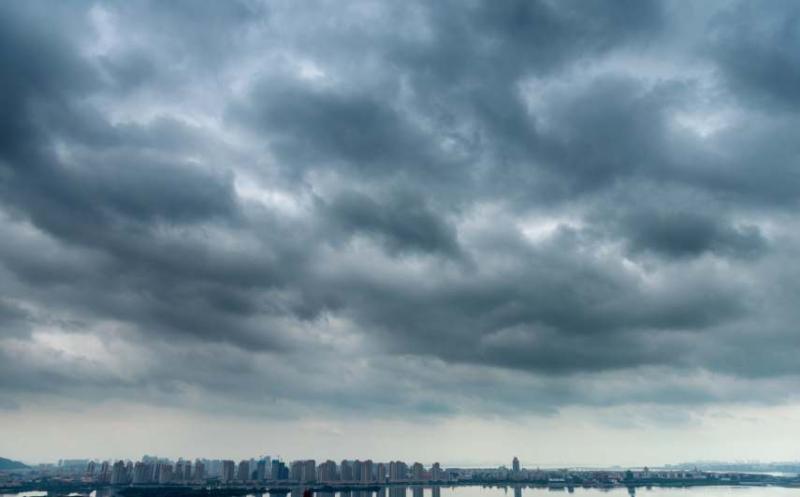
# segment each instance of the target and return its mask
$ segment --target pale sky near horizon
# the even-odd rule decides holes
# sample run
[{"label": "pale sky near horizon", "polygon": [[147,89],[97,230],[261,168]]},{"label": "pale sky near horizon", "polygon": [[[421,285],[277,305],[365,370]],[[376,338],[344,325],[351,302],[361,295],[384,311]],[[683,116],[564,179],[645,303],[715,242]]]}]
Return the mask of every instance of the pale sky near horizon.
[{"label": "pale sky near horizon", "polygon": [[[289,460],[313,457],[319,460],[363,459],[420,461],[427,465],[437,461],[447,466],[478,467],[510,466],[512,456],[518,456],[525,467],[628,466],[657,466],[690,461],[797,461],[797,450],[786,440],[800,422],[800,409],[794,407],[742,409],[733,417],[723,409],[715,409],[675,426],[653,426],[650,420],[638,418],[635,409],[588,410],[568,407],[554,417],[478,418],[460,417],[428,421],[339,419],[269,420],[228,415],[203,415],[162,408],[128,406],[95,408],[60,412],[56,414],[20,413],[8,417],[0,432],[6,452],[27,463],[56,462],[59,458],[120,459],[138,460],[145,454],[173,458],[226,458],[239,459],[268,455]],[[625,418],[632,426],[615,426],[602,420],[592,421],[593,416]]]},{"label": "pale sky near horizon", "polygon": [[367,458],[477,465],[509,464],[515,454],[527,465],[656,465],[696,460],[800,460],[800,310],[800,3],[789,1],[403,1],[331,0],[143,1],[0,2],[0,304],[0,456],[32,462],[73,458],[204,457]]}]

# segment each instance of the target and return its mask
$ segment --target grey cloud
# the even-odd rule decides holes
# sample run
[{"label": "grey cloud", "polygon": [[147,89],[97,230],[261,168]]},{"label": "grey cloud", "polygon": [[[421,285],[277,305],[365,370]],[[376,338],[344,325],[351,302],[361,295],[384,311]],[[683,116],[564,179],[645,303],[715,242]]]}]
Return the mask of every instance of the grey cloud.
[{"label": "grey cloud", "polygon": [[745,2],[737,2],[730,8],[718,14],[712,24],[708,44],[714,60],[739,98],[746,100],[754,99],[757,104],[767,104],[773,110],[779,112],[787,107],[795,111],[800,97],[800,66],[795,55],[800,45],[800,34],[797,27],[800,14],[796,4],[789,2],[776,2],[764,8],[758,8]]},{"label": "grey cloud", "polygon": [[328,203],[321,203],[320,208],[324,215],[346,232],[361,233],[379,238],[391,252],[419,251],[425,253],[440,253],[447,256],[458,257],[459,249],[455,229],[435,214],[426,204],[425,199],[411,193],[391,192],[379,200],[357,192],[347,192],[339,195]]},{"label": "grey cloud", "polygon": [[[19,25],[3,33],[14,38],[3,43],[5,64],[16,69],[12,78],[6,79],[0,91],[8,101],[3,105],[10,128],[0,131],[3,145],[0,152],[5,159],[1,187],[8,203],[18,203],[38,221],[55,231],[61,229],[87,239],[86,228],[102,226],[110,214],[134,219],[160,217],[173,218],[178,221],[194,216],[205,217],[232,208],[233,201],[229,183],[222,174],[182,164],[174,158],[162,160],[153,151],[159,148],[153,135],[148,148],[135,138],[140,130],[119,129],[95,112],[84,111],[77,103],[93,86],[97,79],[90,65],[74,54],[76,47],[48,32],[37,37],[38,29],[21,32]],[[66,164],[53,151],[58,139],[66,140],[69,153],[74,153],[75,164]],[[134,143],[126,142],[132,134]],[[134,149],[125,147],[130,145],[139,145]],[[172,138],[169,134],[159,140]]]},{"label": "grey cloud", "polygon": [[0,299],[0,328],[9,336],[26,334],[30,328],[32,317],[29,312],[13,302],[8,301],[4,299]]},{"label": "grey cloud", "polygon": [[289,174],[297,174],[310,167],[331,167],[354,168],[353,173],[369,176],[402,175],[415,173],[436,176],[437,159],[428,138],[409,123],[384,100],[357,93],[351,94],[287,86],[284,82],[265,81],[248,99],[231,110],[234,119],[240,114],[265,139],[286,163]]},{"label": "grey cloud", "polygon": [[630,246],[633,251],[651,251],[671,257],[691,257],[706,253],[715,253],[737,257],[748,257],[757,256],[765,250],[766,242],[759,229],[753,226],[745,226],[739,227],[722,224],[716,219],[699,213],[681,212],[640,212],[632,215],[625,224],[630,231]]},{"label": "grey cloud", "polygon": [[[777,3],[763,14],[743,8],[710,13],[714,40],[697,31],[687,43],[667,43],[678,20],[661,3],[639,2],[499,2],[417,4],[407,7],[280,3],[103,4],[113,36],[100,44],[88,4],[68,4],[51,30],[43,4],[1,6],[0,62],[15,69],[0,85],[0,216],[2,283],[0,351],[11,405],[66,395],[185,405],[222,395],[237,412],[319,409],[440,416],[463,412],[553,412],[563,405],[671,404],[676,406],[749,400],[745,387],[716,391],[705,375],[765,386],[757,401],[778,403],[792,397],[796,285],[784,279],[798,245],[789,223],[797,197],[797,118],[793,104],[791,64],[781,65],[793,41],[792,24],[777,15],[794,9]],[[94,338],[114,351],[129,377],[108,365],[72,370],[76,359],[30,333],[32,323],[53,333]],[[593,393],[608,377],[644,374],[643,384]],[[761,63],[751,74],[729,55],[743,50]],[[537,394],[520,401],[515,377]],[[441,375],[441,382],[419,377],[424,366]]]},{"label": "grey cloud", "polygon": [[603,189],[621,178],[656,177],[669,173],[670,163],[663,149],[666,145],[665,114],[676,94],[680,92],[680,85],[666,85],[649,88],[633,78],[603,77],[592,81],[587,85],[556,94],[553,102],[547,104],[540,118],[544,122],[541,140],[545,164],[553,168],[557,179],[566,181],[563,187],[567,195],[574,195],[589,190]]}]

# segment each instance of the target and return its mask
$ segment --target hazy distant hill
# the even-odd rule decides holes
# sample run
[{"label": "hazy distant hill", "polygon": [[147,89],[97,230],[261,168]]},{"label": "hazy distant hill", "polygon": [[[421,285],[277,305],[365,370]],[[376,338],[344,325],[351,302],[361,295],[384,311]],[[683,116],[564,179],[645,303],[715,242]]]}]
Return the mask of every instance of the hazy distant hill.
[{"label": "hazy distant hill", "polygon": [[5,470],[24,469],[28,467],[24,464],[19,462],[4,458],[0,457],[0,470]]}]

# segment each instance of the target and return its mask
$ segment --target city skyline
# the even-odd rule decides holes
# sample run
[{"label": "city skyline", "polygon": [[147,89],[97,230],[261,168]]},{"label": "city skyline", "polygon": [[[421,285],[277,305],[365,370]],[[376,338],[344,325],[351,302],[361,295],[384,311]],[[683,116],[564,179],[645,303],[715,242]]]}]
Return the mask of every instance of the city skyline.
[{"label": "city skyline", "polygon": [[[621,473],[632,469],[645,476],[658,474],[662,477],[673,474],[685,477],[690,474],[699,474],[699,470],[679,467],[650,468],[646,465],[629,468],[610,466],[606,468],[557,468],[525,467],[515,455],[509,465],[476,468],[444,467],[438,461],[427,464],[418,462],[408,463],[399,460],[377,461],[370,459],[344,459],[338,462],[330,459],[319,461],[312,459],[286,460],[268,455],[246,458],[239,461],[230,459],[184,458],[172,459],[149,455],[134,460],[74,459],[59,460],[57,464],[41,464],[10,471],[17,474],[39,470],[64,477],[81,477],[99,484],[126,485],[190,483],[199,484],[213,481],[220,484],[268,481],[275,483],[288,482],[313,484],[340,483],[384,484],[391,483],[447,483],[464,482],[473,479],[503,481],[523,481],[560,471]],[[789,463],[799,467],[800,463]]]},{"label": "city skyline", "polygon": [[131,0],[9,0],[0,2],[0,316],[0,457],[30,462],[102,456],[116,462],[152,453],[173,457],[192,454],[238,461],[267,449],[289,460],[368,458],[479,467],[511,461],[550,466],[662,465],[690,460],[797,460],[800,456],[800,330],[800,2],[641,0]]},{"label": "city skyline", "polygon": [[524,490],[541,495],[548,491],[600,491],[604,493],[623,490],[633,497],[639,488],[645,491],[679,489],[681,494],[698,490],[729,493],[734,487],[738,493],[759,489],[787,495],[800,484],[799,463],[773,467],[788,471],[775,473],[753,465],[714,468],[682,467],[652,468],[647,466],[628,468],[529,468],[522,466],[515,455],[510,468],[504,465],[496,468],[448,468],[434,462],[428,467],[418,462],[410,464],[397,460],[386,462],[367,460],[318,461],[306,459],[287,462],[267,456],[240,460],[179,459],[175,461],[144,455],[140,461],[61,460],[57,466],[41,465],[34,468],[0,466],[0,492],[22,495],[27,491],[76,495],[111,495],[157,497],[224,495],[231,497],[255,494],[292,496],[359,497],[406,497],[410,488],[414,497],[441,497],[442,493],[472,493],[473,488],[483,495],[490,489],[514,490],[514,497],[521,497]]},{"label": "city skyline", "polygon": [[410,485],[417,495],[426,486],[432,488],[435,497],[439,487],[455,488],[461,486],[513,486],[517,497],[523,487],[560,489],[573,491],[575,487],[610,489],[625,486],[634,494],[636,487],[698,487],[719,486],[796,488],[800,481],[800,462],[764,466],[755,464],[722,465],[681,465],[658,468],[645,466],[624,468],[526,468],[515,455],[510,465],[491,468],[470,468],[446,467],[437,462],[427,466],[419,462],[409,463],[400,460],[376,461],[369,459],[346,459],[341,461],[305,459],[286,461],[266,455],[237,461],[228,459],[171,459],[145,455],[139,460],[60,460],[57,465],[41,465],[11,469],[0,465],[0,491],[17,491],[34,488],[61,491],[94,489],[107,494],[113,492],[154,496],[173,495],[177,492],[192,494],[222,493],[230,496],[255,492],[299,495],[304,494],[342,492],[343,497],[354,490],[364,497],[374,494],[381,497],[389,487],[399,497]]},{"label": "city skyline", "polygon": [[[412,464],[396,459],[382,461],[363,457],[351,457],[335,461],[331,459],[289,459],[269,454],[247,457],[240,460],[205,457],[165,457],[146,453],[140,457],[114,458],[95,457],[72,459],[66,458],[55,461],[28,461],[27,470],[55,471],[59,474],[97,477],[105,475],[99,482],[110,483],[112,470],[115,465],[124,466],[128,472],[129,483],[133,483],[135,469],[142,463],[148,465],[150,473],[159,465],[169,465],[179,480],[193,481],[205,478],[214,478],[223,482],[241,480],[276,480],[275,475],[280,475],[279,480],[306,480],[301,474],[310,474],[302,468],[309,463],[314,466],[315,482],[368,482],[437,481],[443,478],[456,482],[456,476],[447,472],[458,471],[465,475],[505,475],[510,478],[546,471],[595,471],[618,472],[627,470],[669,472],[701,471],[766,474],[800,474],[800,460],[780,461],[740,460],[696,460],[654,465],[643,462],[630,465],[615,464],[610,461],[602,466],[559,464],[545,464],[521,461],[516,455],[510,461],[476,465],[433,461],[417,458]],[[228,477],[224,476],[225,467],[229,462]],[[20,462],[6,459],[6,463],[14,464]],[[241,466],[245,463],[249,465],[246,470]],[[15,471],[9,466],[5,471]]]}]

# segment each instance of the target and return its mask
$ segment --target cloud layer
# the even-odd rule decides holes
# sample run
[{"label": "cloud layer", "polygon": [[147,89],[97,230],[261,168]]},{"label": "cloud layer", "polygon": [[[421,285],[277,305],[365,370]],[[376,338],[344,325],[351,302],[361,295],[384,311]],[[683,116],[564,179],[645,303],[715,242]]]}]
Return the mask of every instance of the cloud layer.
[{"label": "cloud layer", "polygon": [[794,402],[798,383],[798,194],[800,190],[800,78],[798,6],[788,1],[759,6],[720,1],[691,5],[669,2],[241,2],[4,3],[0,9],[0,104],[0,409],[21,409],[75,400],[171,405],[183,409],[273,416],[310,411],[388,417],[552,413],[568,406],[662,405],[680,409],[713,404]]}]

